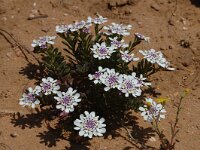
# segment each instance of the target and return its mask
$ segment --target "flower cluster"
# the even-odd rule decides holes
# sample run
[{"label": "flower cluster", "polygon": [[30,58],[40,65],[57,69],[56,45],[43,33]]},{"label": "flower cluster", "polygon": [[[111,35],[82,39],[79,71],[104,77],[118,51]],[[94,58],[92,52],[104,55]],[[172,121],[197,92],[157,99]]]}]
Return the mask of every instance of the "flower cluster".
[{"label": "flower cluster", "polygon": [[42,50],[43,49],[47,48],[47,44],[49,44],[53,45],[54,43],[53,39],[54,41],[56,37],[57,36],[43,36],[45,37],[40,37],[39,40],[33,40],[32,44],[30,45],[35,48],[35,47],[39,46]]},{"label": "flower cluster", "polygon": [[143,50],[145,51],[139,50],[139,51],[144,57],[148,61],[154,64],[155,63],[156,63],[160,66],[169,70],[175,70],[175,69],[170,67],[170,63],[166,60],[166,57],[165,59],[161,51],[157,51],[157,52],[153,49],[149,49],[151,50]]},{"label": "flower cluster", "polygon": [[69,88],[68,88],[67,92],[57,92],[57,96],[54,97],[54,99],[58,101],[57,102],[56,108],[62,110],[60,111],[65,111],[66,113],[73,112],[74,110],[74,106],[76,106],[79,104],[77,103],[81,101],[80,96],[80,94],[75,92],[77,92],[77,91],[72,89],[71,87]]},{"label": "flower cluster", "polygon": [[115,69],[112,69],[99,67],[97,71],[93,75],[91,74],[88,75],[90,81],[92,79],[95,84],[99,83],[100,84],[104,84],[105,86],[104,90],[107,91],[111,89],[117,88],[119,90],[123,93],[124,93],[127,98],[131,93],[134,97],[140,96],[142,91],[141,88],[141,87],[151,85],[151,83],[145,82],[143,81],[147,79],[142,77],[144,76],[140,75],[139,79],[136,75],[136,73],[132,73],[131,75],[120,74],[116,72],[115,73]]},{"label": "flower cluster", "polygon": [[57,93],[60,88],[60,87],[57,82],[57,80],[52,79],[54,78],[49,77],[48,78],[44,78],[42,79],[42,83],[40,84],[42,91],[45,95],[49,95],[54,93],[55,95]]},{"label": "flower cluster", "polygon": [[127,48],[128,46],[128,44],[125,44],[123,38],[120,42],[118,39],[118,37],[114,37],[114,38],[109,37],[109,39],[111,42],[111,46],[112,46],[116,49],[123,48]]},{"label": "flower cluster", "polygon": [[162,104],[157,104],[154,100],[150,98],[146,98],[145,100],[146,104],[142,107],[139,107],[139,109],[141,112],[141,116],[143,116],[144,120],[149,121],[147,122],[152,122],[156,120],[164,119],[165,117],[166,110],[164,108]]},{"label": "flower cluster", "polygon": [[126,25],[128,26],[121,24],[111,23],[111,25],[107,26],[105,26],[102,28],[108,31],[104,33],[107,35],[115,34],[120,35],[126,36],[131,34],[127,31],[130,30],[132,27],[132,25]]},{"label": "flower cluster", "polygon": [[31,106],[32,108],[36,108],[34,107],[40,103],[40,102],[37,97],[38,96],[39,96],[41,91],[41,87],[37,86],[34,88],[36,89],[32,89],[31,87],[28,88],[26,92],[22,95],[22,99],[21,97],[20,100],[19,104],[23,106],[23,107],[27,106]]},{"label": "flower cluster", "polygon": [[99,119],[99,116],[97,116],[96,117],[95,112],[88,113],[90,112],[86,111],[85,110],[84,114],[82,114],[80,115],[80,119],[76,119],[74,122],[74,125],[77,126],[73,128],[76,130],[79,130],[79,135],[82,136],[92,138],[94,134],[94,136],[103,136],[103,133],[107,132],[106,131],[105,126],[106,128],[106,124],[104,124],[105,120],[104,118]]},{"label": "flower cluster", "polygon": [[140,58],[134,57],[134,54],[133,53],[129,54],[129,51],[120,51],[122,60],[125,62],[128,62],[126,63],[133,61],[138,61],[139,59]]},{"label": "flower cluster", "polygon": [[52,79],[54,78],[49,77],[47,78],[43,78],[41,83],[40,86],[36,86],[35,89],[32,89],[30,86],[27,90],[22,96],[22,98],[20,100],[19,104],[23,106],[23,107],[26,106],[32,106],[30,107],[35,108],[35,105],[40,104],[40,100],[37,98],[39,98],[41,94],[48,95],[52,94],[53,93],[57,93],[60,88],[61,87],[57,84],[57,80]]},{"label": "flower cluster", "polygon": [[98,24],[102,24],[106,22],[107,22],[107,18],[101,17],[103,16],[98,15],[98,17],[93,19],[90,17],[88,17],[87,21],[81,20],[83,21],[77,22],[73,23],[75,24],[65,25],[60,25],[56,26],[56,32],[59,33],[65,33],[70,31],[71,32],[77,31],[83,29],[83,32],[89,33],[90,29],[88,28],[93,24],[91,23]]},{"label": "flower cluster", "polygon": [[93,49],[92,47],[91,49],[93,53],[93,57],[95,58],[98,58],[99,60],[107,58],[110,58],[112,53],[116,52],[115,51],[113,46],[109,47],[107,47],[105,42],[100,43],[102,44],[96,43],[97,44],[93,45]]}]

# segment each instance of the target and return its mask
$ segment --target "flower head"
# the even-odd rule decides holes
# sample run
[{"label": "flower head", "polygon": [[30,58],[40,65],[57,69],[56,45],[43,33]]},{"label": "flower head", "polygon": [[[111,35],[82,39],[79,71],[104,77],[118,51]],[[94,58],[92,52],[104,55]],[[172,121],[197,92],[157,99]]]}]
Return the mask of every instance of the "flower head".
[{"label": "flower head", "polygon": [[128,47],[128,44],[125,44],[123,38],[120,42],[118,39],[118,37],[114,37],[114,38],[109,37],[109,38],[111,41],[111,47],[112,45],[115,49],[124,48]]},{"label": "flower head", "polygon": [[128,62],[126,63],[133,61],[137,61],[140,59],[136,57],[135,58],[133,53],[131,54],[127,54],[130,52],[128,51],[120,51],[122,60],[125,62]]},{"label": "flower head", "polygon": [[106,131],[105,126],[106,128],[106,124],[104,124],[105,120],[104,118],[99,119],[99,116],[95,116],[95,112],[88,113],[90,112],[86,111],[85,110],[84,114],[82,114],[80,115],[80,119],[76,119],[74,122],[75,127],[74,128],[75,130],[79,130],[79,135],[82,136],[92,138],[94,134],[94,136],[102,136],[103,136],[103,135]]},{"label": "flower head", "polygon": [[142,91],[138,85],[137,87],[137,83],[138,81],[135,76],[129,75],[122,74],[124,75],[120,75],[122,76],[122,80],[119,80],[119,84],[118,89],[123,93],[125,93],[125,96],[128,97],[129,97],[129,94],[131,94],[135,97],[140,96],[142,92]]},{"label": "flower head", "polygon": [[149,122],[154,122],[152,121],[157,120],[164,119],[165,117],[166,110],[164,108],[161,104],[157,104],[154,100],[150,98],[147,98],[145,99],[146,103],[143,107],[139,107],[139,109],[141,112],[141,116],[143,116],[144,120],[148,121]]},{"label": "flower head", "polygon": [[108,35],[115,34],[126,36],[131,34],[127,31],[130,30],[132,27],[132,25],[128,25],[126,26],[122,24],[111,23],[111,25],[107,26],[105,26],[102,28],[108,31],[104,33]]},{"label": "flower head", "polygon": [[140,40],[143,40],[149,43],[150,41],[150,37],[147,37],[139,33],[135,33],[135,37]]},{"label": "flower head", "polygon": [[39,40],[33,40],[33,41],[31,45],[33,47],[37,47],[38,46],[43,49],[47,48],[47,44],[54,44],[54,41],[53,40],[57,37],[55,36],[43,36],[45,37],[40,37]]},{"label": "flower head", "polygon": [[101,79],[103,74],[106,70],[107,69],[103,69],[100,65],[98,68],[98,71],[94,72],[96,73],[92,75],[93,74],[89,74],[89,76],[88,74],[89,80],[94,80],[94,82],[95,84],[100,83],[102,83]]},{"label": "flower head", "polygon": [[61,26],[57,25],[56,28],[56,32],[59,33],[64,33],[69,32],[67,31],[71,28],[70,27],[69,25],[59,25]]},{"label": "flower head", "polygon": [[80,94],[75,92],[77,92],[77,91],[72,89],[71,87],[69,88],[68,88],[67,92],[57,92],[57,96],[56,96],[53,98],[57,100],[57,103],[56,108],[66,112],[66,113],[73,112],[74,110],[74,106],[77,106],[78,105],[78,101],[79,102],[82,100],[78,97],[80,97]]},{"label": "flower head", "polygon": [[57,80],[52,79],[54,78],[49,77],[48,78],[44,78],[42,79],[42,83],[40,84],[42,91],[45,95],[49,95],[53,93],[56,94],[60,88],[60,87],[57,82]]},{"label": "flower head", "polygon": [[106,22],[107,22],[107,18],[101,17],[103,16],[98,15],[98,17],[93,19],[92,22],[95,24],[102,24]]},{"label": "flower head", "polygon": [[114,89],[112,88],[117,88],[119,84],[120,79],[121,81],[121,76],[119,76],[119,73],[115,72],[115,69],[110,69],[106,68],[106,70],[101,77],[101,81],[106,87],[103,89],[106,91],[110,90],[111,88]]},{"label": "flower head", "polygon": [[93,49],[92,47],[91,49],[93,53],[94,58],[98,58],[99,60],[109,58],[111,57],[111,54],[115,52],[114,47],[110,46],[112,47],[107,47],[105,42],[100,43],[102,44],[96,43],[97,44],[93,45]]},{"label": "flower head", "polygon": [[23,94],[21,99],[20,100],[19,104],[23,106],[23,107],[26,106],[32,106],[30,107],[35,108],[35,105],[39,104],[40,102],[37,98],[37,97],[40,93],[41,92],[41,88],[40,86],[36,86],[35,89],[33,89],[30,87],[28,88],[26,93]]},{"label": "flower head", "polygon": [[152,63],[156,63],[160,66],[169,70],[175,70],[175,69],[170,67],[169,68],[170,64],[163,55],[161,51],[157,51],[157,52],[153,49],[149,49],[151,50],[144,50],[146,51],[139,50],[139,51],[147,60],[148,61]]}]

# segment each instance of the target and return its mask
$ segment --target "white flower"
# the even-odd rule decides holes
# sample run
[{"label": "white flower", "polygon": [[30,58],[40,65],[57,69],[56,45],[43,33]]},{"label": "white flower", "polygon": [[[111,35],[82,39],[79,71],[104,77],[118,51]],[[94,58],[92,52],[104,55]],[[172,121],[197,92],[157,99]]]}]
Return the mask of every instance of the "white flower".
[{"label": "white flower", "polygon": [[[136,76],[137,81],[136,85],[140,87],[145,86],[150,86],[152,84],[149,82],[145,82],[143,81],[147,79],[145,78],[144,78],[142,74],[141,74],[139,78],[137,77]],[[133,74],[132,73],[132,75],[133,75]]]},{"label": "white flower", "polygon": [[132,75],[128,75],[122,74],[124,75],[120,75],[122,76],[122,80],[119,80],[119,84],[118,89],[123,93],[125,93],[125,96],[128,97],[129,97],[129,94],[131,94],[135,97],[140,96],[142,92],[142,90],[137,85],[138,80],[133,76]]},{"label": "white flower", "polygon": [[103,136],[103,135],[106,131],[105,126],[106,128],[106,124],[104,124],[105,120],[104,118],[99,119],[99,116],[95,116],[95,112],[88,113],[90,112],[86,111],[85,110],[84,114],[82,114],[80,115],[80,119],[76,119],[74,122],[75,127],[74,128],[75,130],[79,130],[79,135],[82,136],[92,138],[94,134],[94,136],[102,136]]},{"label": "white flower", "polygon": [[45,95],[49,95],[53,93],[56,94],[60,88],[60,87],[57,82],[57,80],[52,79],[54,78],[49,77],[48,78],[44,78],[42,79],[42,83],[40,85],[42,89],[42,91]]},{"label": "white flower", "polygon": [[157,51],[157,52],[153,49],[149,49],[151,50],[143,50],[145,51],[139,50],[139,51],[147,60],[148,61],[152,63],[156,63],[160,66],[169,70],[175,70],[175,69],[170,67],[169,68],[170,64],[166,59],[167,58],[164,58],[162,53],[161,51]]},{"label": "white flower", "polygon": [[53,40],[57,37],[55,36],[43,36],[45,37],[40,37],[39,40],[33,40],[32,44],[30,45],[33,47],[37,47],[38,46],[43,49],[46,48],[47,48],[47,44],[54,44],[54,41]]},{"label": "white flower", "polygon": [[115,69],[110,69],[106,68],[106,70],[103,75],[102,75],[100,79],[102,83],[106,86],[104,89],[106,91],[110,90],[111,88],[114,89],[112,88],[117,88],[119,84],[120,80],[122,80],[120,75],[119,77],[119,73],[117,73],[116,74]]},{"label": "white flower", "polygon": [[139,33],[135,33],[135,36],[140,40],[144,40],[149,43],[150,41],[150,37],[147,37]]},{"label": "white flower", "polygon": [[21,99],[20,100],[19,104],[23,106],[23,107],[26,106],[32,106],[30,107],[35,108],[35,105],[37,105],[41,102],[37,99],[36,95],[37,96],[39,95],[41,91],[41,87],[40,86],[36,86],[35,89],[33,89],[30,87],[28,88],[26,93],[23,94]]},{"label": "white flower", "polygon": [[71,28],[70,26],[70,31],[72,32],[76,31],[80,29],[83,29],[85,27],[86,23],[86,22],[82,20],[83,21],[77,22],[75,22],[74,25],[73,24]]},{"label": "white flower", "polygon": [[91,49],[93,53],[94,58],[98,58],[99,60],[109,58],[111,57],[111,54],[115,52],[114,47],[110,46],[112,47],[107,47],[105,42],[100,43],[102,44],[96,43],[97,44],[93,45],[93,49],[92,47]]},{"label": "white flower", "polygon": [[172,71],[176,69],[171,67],[170,66],[170,62],[167,61],[166,58],[161,57],[161,58],[158,59],[157,62],[158,65],[169,70],[173,70]]},{"label": "white flower", "polygon": [[102,24],[106,22],[107,22],[107,18],[101,17],[103,16],[98,15],[98,17],[93,19],[92,22],[95,24]]},{"label": "white flower", "polygon": [[152,122],[157,119],[160,121],[160,119],[164,119],[165,117],[166,110],[164,108],[161,104],[158,104],[150,98],[147,98],[145,99],[146,103],[143,107],[139,107],[139,109],[141,112],[141,116],[143,116],[144,120],[149,121],[147,122]]},{"label": "white flower", "polygon": [[137,61],[140,59],[136,57],[135,58],[133,53],[131,54],[127,54],[130,52],[128,51],[120,51],[122,60],[125,62]]},{"label": "white flower", "polygon": [[78,91],[72,89],[71,87],[69,88],[68,88],[67,92],[57,92],[57,96],[56,96],[53,98],[57,100],[57,103],[56,108],[66,112],[66,113],[73,112],[74,110],[74,106],[76,106],[79,104],[77,103],[81,101],[81,99],[79,99],[80,95],[79,93],[75,93]]},{"label": "white flower", "polygon": [[102,28],[106,30],[109,31],[104,34],[110,35],[113,34],[123,35],[126,36],[131,34],[127,31],[130,30],[132,27],[132,25],[128,25],[126,26],[122,24],[111,23],[111,25],[107,26],[105,26]]},{"label": "white flower", "polygon": [[103,73],[104,73],[106,69],[103,69],[100,65],[98,68],[98,71],[94,72],[96,73],[92,75],[93,74],[89,74],[88,76],[90,81],[91,80],[95,80],[93,81],[96,85],[98,83],[102,83],[101,80],[102,77],[101,77]]},{"label": "white flower", "polygon": [[120,48],[124,48],[128,47],[128,44],[125,44],[123,39],[120,41],[117,40],[118,37],[110,38],[109,36],[109,38],[111,41],[111,45],[116,49]]},{"label": "white flower", "polygon": [[69,28],[69,26],[67,25],[61,25],[59,26],[60,25],[56,26],[56,32],[59,33],[64,33],[68,32]]}]

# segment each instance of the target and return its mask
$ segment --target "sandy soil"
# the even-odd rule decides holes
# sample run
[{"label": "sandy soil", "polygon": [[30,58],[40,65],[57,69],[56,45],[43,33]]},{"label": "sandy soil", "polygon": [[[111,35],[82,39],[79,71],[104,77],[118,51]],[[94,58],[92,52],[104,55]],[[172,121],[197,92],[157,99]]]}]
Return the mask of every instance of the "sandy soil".
[{"label": "sandy soil", "polygon": [[[167,116],[166,120],[162,121],[162,126],[165,131],[167,136],[170,136],[170,127],[168,123],[175,117],[175,105],[178,99],[180,91],[186,88],[191,89],[190,95],[185,99],[180,118],[180,132],[178,136],[177,150],[196,150],[200,149],[200,102],[200,77],[199,73],[200,57],[200,0],[100,0],[24,0],[0,0],[0,28],[8,32],[21,44],[30,51],[32,50],[30,44],[34,38],[45,35],[55,35],[55,25],[64,23],[67,24],[75,20],[86,19],[87,16],[93,16],[97,12],[103,16],[109,18],[110,22],[124,23],[133,25],[132,33],[138,32],[151,37],[151,44],[141,44],[137,49],[153,48],[162,51],[172,63],[177,70],[173,72],[160,72],[151,78],[157,93],[152,93],[152,96],[160,96],[171,98],[166,107],[167,111]],[[52,128],[48,127],[44,120],[44,114],[38,115],[31,114],[29,110],[23,108],[18,105],[18,101],[24,89],[35,84],[36,81],[33,72],[35,72],[34,66],[37,62],[32,53],[25,52],[26,58],[17,45],[11,45],[1,33],[0,35],[0,134],[0,142],[6,145],[0,145],[0,149],[24,150],[37,150],[53,149],[57,150],[64,149],[72,149],[77,150],[81,149],[104,150],[113,150],[146,149],[140,144],[157,148],[159,147],[157,138],[147,122],[146,124],[139,115],[133,112],[132,117],[136,119],[131,123],[127,124],[127,128],[131,131],[135,141],[130,141],[125,128],[120,128],[116,132],[110,131],[105,137],[99,138],[95,138],[89,141],[80,141],[74,138],[67,133],[61,137],[59,129]],[[28,18],[38,14],[49,15],[47,17],[28,20]],[[23,116],[15,116],[11,115],[18,112]],[[9,36],[5,34],[8,40],[10,40],[14,43]],[[57,46],[62,47],[59,43]],[[149,147],[148,149],[155,149]]]}]

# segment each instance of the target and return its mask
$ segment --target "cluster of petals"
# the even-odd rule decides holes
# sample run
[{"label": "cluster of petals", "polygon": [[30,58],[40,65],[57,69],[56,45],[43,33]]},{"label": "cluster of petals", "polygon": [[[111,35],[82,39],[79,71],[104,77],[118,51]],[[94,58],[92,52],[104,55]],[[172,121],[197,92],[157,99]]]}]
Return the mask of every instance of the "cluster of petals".
[{"label": "cluster of petals", "polygon": [[33,40],[32,44],[30,45],[35,48],[36,47],[38,46],[43,49],[47,48],[47,44],[49,44],[53,45],[54,43],[54,39],[55,41],[56,36],[43,36],[45,37],[41,37],[37,40]]},{"label": "cluster of petals", "polygon": [[22,98],[20,98],[19,104],[23,106],[23,107],[28,106],[33,107],[31,108],[36,108],[34,107],[40,103],[40,102],[37,97],[38,96],[39,96],[41,91],[41,87],[40,86],[36,86],[35,89],[32,89],[30,86],[24,94],[23,92]]},{"label": "cluster of petals", "polygon": [[154,64],[155,63],[156,63],[160,66],[169,70],[175,70],[175,69],[170,67],[170,62],[167,61],[166,58],[165,59],[161,51],[156,51],[153,49],[149,49],[151,50],[146,50],[142,51],[144,50],[139,50],[139,52],[143,55],[146,60]]},{"label": "cluster of petals", "polygon": [[74,110],[74,106],[76,106],[79,104],[77,103],[81,101],[80,96],[79,92],[78,94],[76,90],[72,90],[74,89],[70,87],[71,88],[68,88],[67,92],[57,92],[57,96],[54,97],[54,99],[58,101],[57,102],[56,108],[67,113],[75,111]]},{"label": "cluster of petals", "polygon": [[160,121],[160,119],[164,119],[165,117],[166,110],[164,108],[162,104],[157,104],[153,99],[149,98],[145,98],[145,105],[143,107],[139,107],[140,112],[141,110],[141,115],[144,119],[145,120],[149,122],[152,122],[156,120]]},{"label": "cluster of petals", "polygon": [[45,78],[43,78],[41,83],[40,84],[42,92],[46,95],[55,94],[59,91],[60,87],[56,79],[55,81],[53,78],[49,77]]},{"label": "cluster of petals", "polygon": [[138,76],[137,78],[136,73],[133,72],[131,75],[128,75],[124,74],[120,75],[121,77],[119,81],[118,89],[123,93],[125,94],[125,97],[129,97],[130,94],[135,97],[141,96],[142,91],[141,88],[141,87],[146,86],[148,86],[152,84],[148,82],[145,82],[143,81],[147,79],[145,78],[144,78],[141,74],[139,78]]},{"label": "cluster of petals", "polygon": [[128,62],[126,63],[133,61],[137,61],[140,59],[137,57],[135,57],[133,53],[129,54],[129,51],[120,51],[122,60],[125,62]]},{"label": "cluster of petals", "polygon": [[127,31],[130,30],[132,27],[132,25],[126,25],[128,26],[121,24],[111,23],[111,25],[107,26],[105,26],[102,28],[108,31],[104,33],[108,35],[114,34],[126,36],[131,34]]},{"label": "cluster of petals", "polygon": [[82,136],[92,138],[94,136],[103,136],[103,135],[106,131],[106,124],[104,124],[105,120],[104,118],[99,119],[99,116],[97,116],[96,117],[95,112],[91,112],[85,111],[83,115],[82,113],[80,116],[80,119],[76,119],[74,122],[75,127],[74,128],[75,130],[79,130],[79,135]]},{"label": "cluster of petals", "polygon": [[96,85],[97,83],[105,85],[104,90],[105,91],[116,88],[117,89],[123,93],[124,93],[126,97],[129,97],[130,94],[135,97],[140,96],[142,91],[140,87],[152,85],[148,82],[145,82],[146,78],[144,78],[141,74],[140,77],[137,77],[135,72],[130,75],[120,74],[115,71],[115,69],[103,68],[101,66],[97,69],[99,70],[95,72],[95,74],[88,74],[89,80],[93,80],[93,81]]},{"label": "cluster of petals", "polygon": [[101,17],[103,16],[97,15],[99,16],[93,19],[90,17],[89,16],[85,22],[84,20],[77,22],[77,20],[74,24],[64,25],[57,25],[56,28],[56,32],[59,33],[65,33],[70,31],[72,32],[77,31],[81,29],[83,29],[83,32],[89,33],[90,29],[89,27],[92,26],[92,23],[97,24],[102,24],[106,22],[107,22],[107,18]]},{"label": "cluster of petals", "polygon": [[120,42],[118,39],[118,37],[114,37],[114,38],[109,37],[109,39],[111,42],[111,46],[112,46],[116,49],[123,48],[127,48],[128,46],[128,44],[124,43],[124,42],[123,38]]},{"label": "cluster of petals", "polygon": [[52,79],[54,78],[48,77],[47,78],[43,78],[41,84],[40,82],[40,86],[36,86],[35,89],[32,89],[30,86],[24,94],[23,92],[22,98],[19,99],[19,104],[23,106],[23,107],[26,106],[32,106],[30,107],[35,108],[35,105],[40,104],[40,103],[39,99],[38,99],[41,94],[48,95],[52,94],[56,94],[60,88],[60,87],[57,82],[57,80]]},{"label": "cluster of petals", "polygon": [[135,37],[139,39],[139,40],[143,40],[149,43],[150,41],[150,37],[147,37],[139,33],[135,33]]},{"label": "cluster of petals", "polygon": [[115,52],[115,50],[113,46],[108,47],[105,42],[100,43],[102,44],[98,43],[97,43],[94,45],[93,46],[91,49],[93,53],[93,57],[96,58],[100,59],[98,60],[109,58],[111,57],[111,54]]}]

